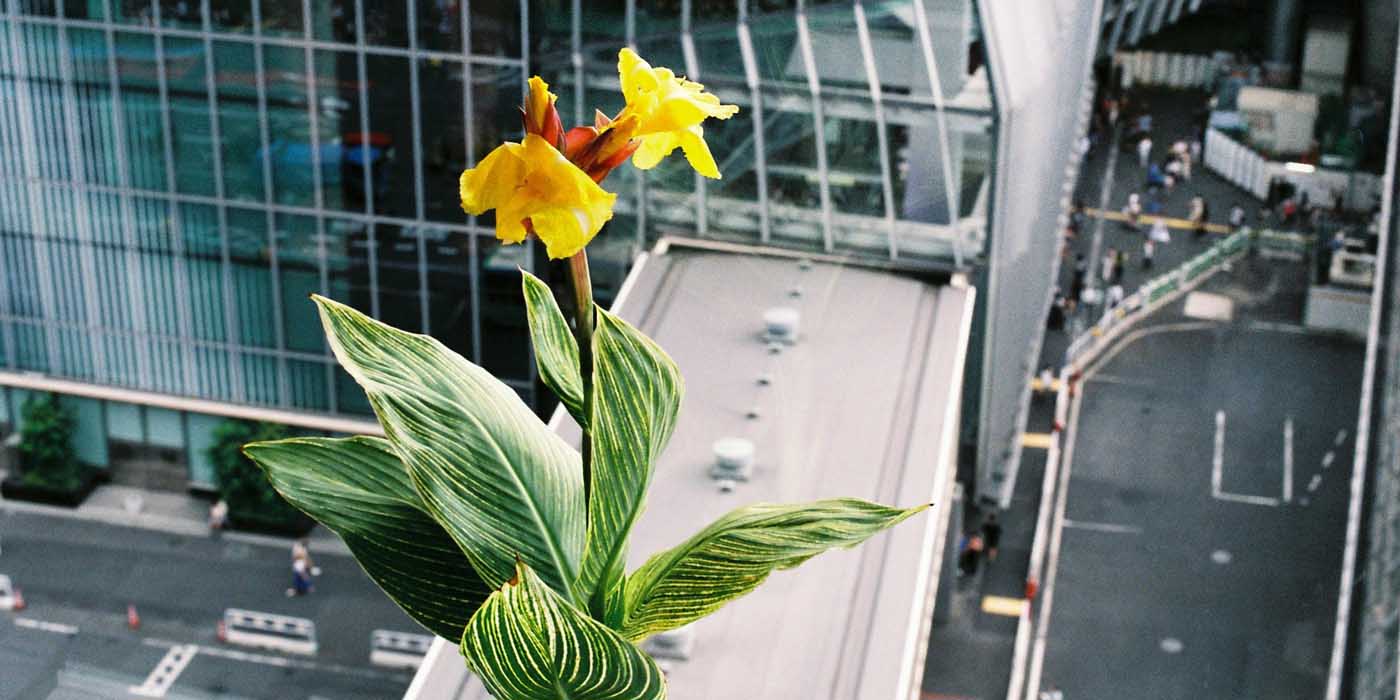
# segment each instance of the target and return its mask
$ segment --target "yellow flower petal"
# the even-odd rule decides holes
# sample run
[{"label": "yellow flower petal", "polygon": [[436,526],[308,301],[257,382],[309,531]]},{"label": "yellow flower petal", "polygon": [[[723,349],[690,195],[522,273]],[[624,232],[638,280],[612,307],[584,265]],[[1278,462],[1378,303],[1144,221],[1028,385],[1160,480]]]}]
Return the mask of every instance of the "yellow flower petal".
[{"label": "yellow flower petal", "polygon": [[692,165],[703,175],[714,178],[720,177],[713,158],[703,140],[699,125],[707,118],[727,119],[737,113],[738,106],[721,104],[717,96],[704,92],[704,85],[676,76],[670,69],[653,67],[628,47],[619,52],[619,76],[627,104],[619,118],[631,116],[638,119],[637,135],[644,141],[633,157],[633,164],[641,170],[653,167],[676,147],[681,146]]},{"label": "yellow flower petal", "polygon": [[507,142],[493,150],[472,169],[465,170],[458,181],[462,208],[469,214],[479,215],[504,203],[523,179],[525,174],[525,164],[522,158],[523,150],[521,144]]},{"label": "yellow flower petal", "polygon": [[688,130],[680,132],[679,143],[688,162],[700,174],[711,179],[720,179],[721,175],[711,152],[703,138],[702,128],[697,125]]},{"label": "yellow flower petal", "polygon": [[533,134],[525,138],[523,159],[527,167],[523,185],[512,200],[521,202],[520,208],[530,219],[536,235],[545,243],[548,256],[553,259],[571,257],[584,247],[611,217],[616,195],[606,191],[543,139]]},{"label": "yellow flower petal", "polygon": [[631,159],[634,167],[643,170],[648,170],[653,168],[679,145],[677,135],[673,132],[665,132],[641,137],[641,144]]}]

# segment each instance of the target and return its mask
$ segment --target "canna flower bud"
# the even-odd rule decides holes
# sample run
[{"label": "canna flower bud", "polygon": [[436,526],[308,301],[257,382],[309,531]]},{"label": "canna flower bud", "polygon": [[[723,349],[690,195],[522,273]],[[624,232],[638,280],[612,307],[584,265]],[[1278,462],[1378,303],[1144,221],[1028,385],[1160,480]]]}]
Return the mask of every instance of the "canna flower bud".
[{"label": "canna flower bud", "polygon": [[528,80],[529,92],[522,114],[525,134],[537,134],[548,143],[563,151],[564,132],[560,116],[556,107],[557,96],[549,92],[547,83],[537,75]]}]

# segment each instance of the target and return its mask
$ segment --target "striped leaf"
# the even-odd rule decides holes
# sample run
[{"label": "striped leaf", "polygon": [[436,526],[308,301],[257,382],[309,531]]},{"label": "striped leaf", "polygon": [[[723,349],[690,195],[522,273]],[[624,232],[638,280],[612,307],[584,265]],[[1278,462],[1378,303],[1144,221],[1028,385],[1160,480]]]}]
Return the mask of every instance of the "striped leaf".
[{"label": "striped leaf", "polygon": [[451,534],[482,578],[494,589],[513,577],[517,556],[534,567],[549,586],[576,600],[572,588],[583,547],[584,527],[580,455],[547,428],[508,386],[427,336],[407,333],[378,322],[346,306],[314,295],[335,357],[365,391],[391,444],[406,467],[427,512]]},{"label": "striped leaf", "polygon": [[550,288],[543,281],[522,269],[522,283],[530,330],[540,377],[561,401],[580,426],[586,426],[578,343],[560,310]]},{"label": "striped leaf", "polygon": [[493,593],[468,624],[462,637],[461,649],[470,668],[481,678],[488,691],[498,700],[661,700],[667,696],[666,683],[660,670],[651,658],[611,629],[577,611],[539,579],[523,562],[515,579]]},{"label": "striped leaf", "polygon": [[355,437],[346,439],[302,438],[253,443],[243,447],[246,454],[265,471],[274,487],[285,499],[338,534],[366,572],[409,616],[435,634],[452,640],[458,639],[471,616],[493,591],[481,579],[448,533],[423,511],[421,502],[400,461],[387,441],[370,437]]},{"label": "striped leaf", "polygon": [[684,384],[677,366],[651,339],[616,316],[598,308],[593,344],[594,355],[593,396],[591,410],[592,465],[588,531],[579,589],[588,596],[590,609],[595,617],[616,623],[620,609],[620,591],[631,530],[643,511],[656,460],[675,427]]},{"label": "striped leaf", "polygon": [[727,603],[757,588],[773,570],[794,567],[833,547],[851,547],[927,508],[896,509],[857,499],[845,498],[790,505],[756,504],[733,510],[682,544],[652,557],[625,580],[625,617],[618,629],[625,638],[635,640],[682,626],[713,613]]}]

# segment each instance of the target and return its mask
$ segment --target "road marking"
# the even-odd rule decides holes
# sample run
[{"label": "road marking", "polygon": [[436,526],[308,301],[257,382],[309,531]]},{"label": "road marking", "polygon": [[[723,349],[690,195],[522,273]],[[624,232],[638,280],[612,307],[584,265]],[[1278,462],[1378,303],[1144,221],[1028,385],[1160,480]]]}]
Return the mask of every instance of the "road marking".
[{"label": "road marking", "polygon": [[[1212,497],[1218,500],[1255,505],[1275,507],[1279,506],[1279,498],[1225,492],[1222,485],[1223,479],[1223,460],[1225,436],[1226,417],[1223,410],[1217,410],[1216,415],[1216,428],[1213,453],[1211,483]],[[1287,495],[1291,497],[1291,487],[1286,487]],[[1286,465],[1286,469],[1292,468]]]},{"label": "road marking", "polygon": [[1263,506],[1276,507],[1280,504],[1277,498],[1225,492],[1221,492],[1215,495],[1216,499],[1224,501],[1235,502]]},{"label": "road marking", "polygon": [[1229,550],[1219,549],[1212,553],[1211,558],[1214,563],[1221,565],[1225,565],[1230,564],[1233,558]]},{"label": "road marking", "polygon": [[[289,668],[327,672],[347,676],[356,676],[375,679],[404,679],[403,673],[376,670],[362,667],[331,663],[322,663],[309,660],[255,653],[215,646],[198,646],[198,654],[237,661],[281,668]],[[180,645],[177,642],[156,638],[143,638],[144,645],[167,648]]]},{"label": "road marking", "polygon": [[1348,431],[1342,428],[1337,434],[1334,440],[1334,446],[1341,446],[1346,439],[1348,435]]},{"label": "road marking", "polygon": [[[1197,226],[1189,220],[1171,217],[1143,214],[1139,216],[1139,225],[1150,225],[1161,219],[1168,227],[1186,230],[1194,230]],[[1088,216],[1121,222],[1129,221],[1129,216],[1122,212],[1087,207],[1083,210]],[[1205,228],[1210,233],[1231,233],[1231,228],[1225,224],[1206,223]]]},{"label": "road marking", "polygon": [[19,617],[14,620],[14,624],[18,627],[21,627],[60,634],[70,635],[74,635],[80,630],[76,626],[33,619],[26,617]]},{"label": "road marking", "polygon": [[1109,533],[1128,534],[1142,534],[1143,531],[1141,527],[1111,523],[1094,522],[1065,519],[1063,525],[1069,528]]},{"label": "road marking", "polygon": [[1329,450],[1324,456],[1322,460],[1322,467],[1325,469],[1329,468],[1333,463],[1335,459],[1335,455],[1334,451]]},{"label": "road marking", "polygon": [[1029,603],[1026,599],[991,595],[987,595],[982,598],[981,610],[986,613],[996,615],[1010,617],[1020,617],[1025,611]]},{"label": "road marking", "polygon": [[172,646],[140,686],[131,686],[127,689],[131,694],[143,697],[164,698],[171,687],[200,650],[199,645],[190,644]]},{"label": "road marking", "polygon": [[1285,504],[1291,502],[1293,493],[1293,478],[1294,456],[1293,444],[1294,430],[1292,417],[1288,416],[1285,421],[1283,437],[1284,443],[1284,463],[1283,467],[1284,477],[1282,499]]},{"label": "road marking", "polygon": [[1022,437],[1022,446],[1025,447],[1039,449],[1049,449],[1053,441],[1052,435],[1048,433],[1024,433]]},{"label": "road marking", "polygon": [[1308,485],[1307,490],[1310,492],[1315,492],[1321,482],[1322,478],[1320,474],[1315,474],[1311,479]]},{"label": "road marking", "polygon": [[1216,428],[1214,442],[1212,470],[1212,496],[1218,498],[1222,492],[1224,440],[1226,417],[1223,410],[1217,410],[1215,418]]}]

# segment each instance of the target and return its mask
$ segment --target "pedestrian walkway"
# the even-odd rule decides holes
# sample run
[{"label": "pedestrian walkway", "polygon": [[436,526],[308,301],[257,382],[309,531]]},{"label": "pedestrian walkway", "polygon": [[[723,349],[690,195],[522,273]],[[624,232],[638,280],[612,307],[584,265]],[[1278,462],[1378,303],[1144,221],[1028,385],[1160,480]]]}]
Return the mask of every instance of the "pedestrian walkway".
[{"label": "pedestrian walkway", "polygon": [[[211,536],[208,521],[209,504],[206,500],[188,494],[153,491],[127,486],[109,484],[100,486],[77,508],[67,508],[10,499],[0,499],[0,511],[30,513],[189,536]],[[319,553],[348,556],[349,552],[338,536],[318,524],[308,535],[311,548]],[[236,541],[282,548],[290,547],[294,538],[224,530],[219,536]]]}]

